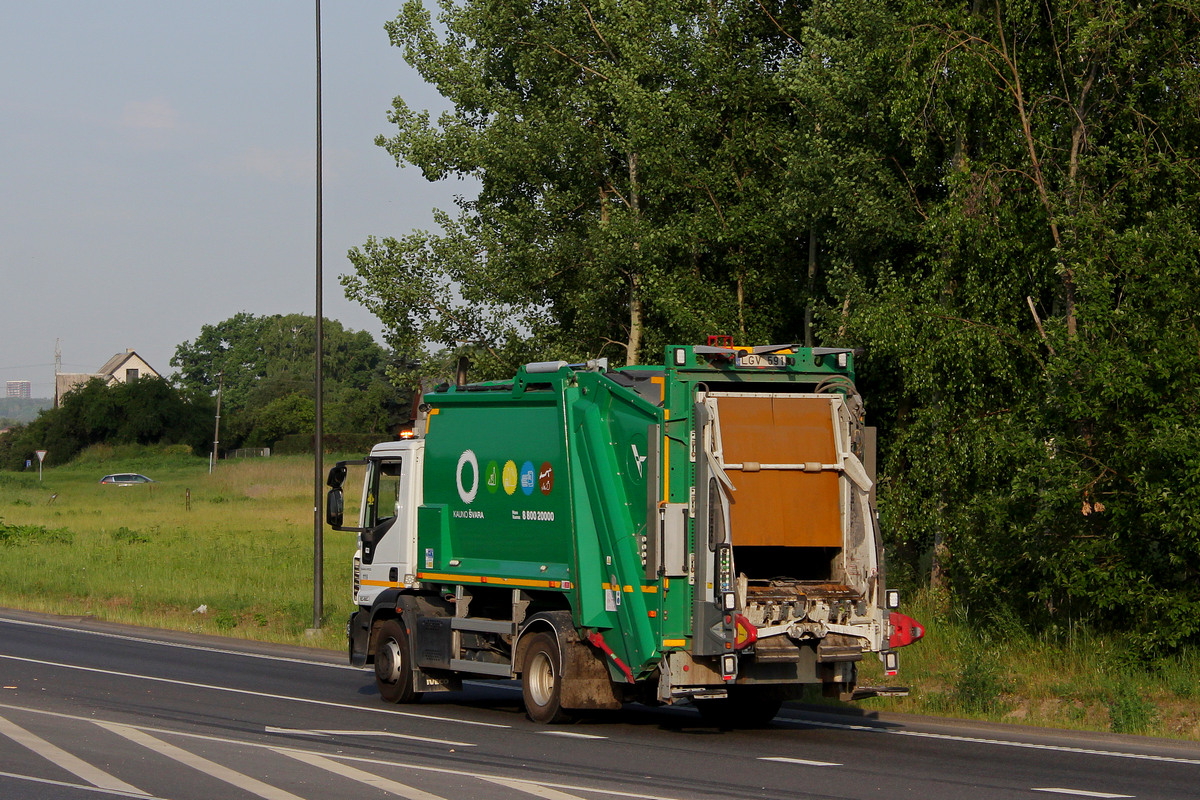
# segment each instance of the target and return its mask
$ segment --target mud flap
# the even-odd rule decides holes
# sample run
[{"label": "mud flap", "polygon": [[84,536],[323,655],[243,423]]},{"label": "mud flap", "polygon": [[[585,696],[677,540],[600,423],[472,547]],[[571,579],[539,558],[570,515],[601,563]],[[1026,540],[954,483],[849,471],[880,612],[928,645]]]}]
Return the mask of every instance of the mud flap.
[{"label": "mud flap", "polygon": [[371,612],[360,610],[351,615],[347,623],[348,657],[349,663],[355,667],[363,667],[369,663],[368,654],[371,619]]},{"label": "mud flap", "polygon": [[563,681],[561,704],[566,709],[592,709],[615,710],[621,708],[622,704],[609,673],[604,657],[586,643],[572,638],[563,642]]}]

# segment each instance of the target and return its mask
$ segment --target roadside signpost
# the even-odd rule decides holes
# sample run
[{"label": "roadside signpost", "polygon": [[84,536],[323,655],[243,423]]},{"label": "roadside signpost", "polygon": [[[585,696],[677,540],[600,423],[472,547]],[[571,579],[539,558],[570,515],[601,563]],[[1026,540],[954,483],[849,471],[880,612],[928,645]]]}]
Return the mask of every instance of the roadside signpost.
[{"label": "roadside signpost", "polygon": [[42,480],[42,464],[47,453],[47,450],[35,450],[38,460],[39,468],[39,482],[43,481]]}]

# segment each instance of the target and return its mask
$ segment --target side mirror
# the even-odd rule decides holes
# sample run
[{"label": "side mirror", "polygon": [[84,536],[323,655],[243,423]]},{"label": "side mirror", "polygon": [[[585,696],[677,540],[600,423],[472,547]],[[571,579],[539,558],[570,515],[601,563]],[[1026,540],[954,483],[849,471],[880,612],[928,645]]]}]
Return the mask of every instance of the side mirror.
[{"label": "side mirror", "polygon": [[347,466],[343,463],[339,463],[330,469],[327,480],[327,485],[332,488],[340,490],[343,485],[347,475]]},{"label": "side mirror", "polygon": [[[341,528],[343,523],[344,509],[344,501],[343,492],[339,484],[330,489],[327,495],[326,514],[326,520],[329,525],[336,529]],[[345,467],[342,468],[342,478],[344,479]],[[333,477],[331,473],[331,482]]]}]

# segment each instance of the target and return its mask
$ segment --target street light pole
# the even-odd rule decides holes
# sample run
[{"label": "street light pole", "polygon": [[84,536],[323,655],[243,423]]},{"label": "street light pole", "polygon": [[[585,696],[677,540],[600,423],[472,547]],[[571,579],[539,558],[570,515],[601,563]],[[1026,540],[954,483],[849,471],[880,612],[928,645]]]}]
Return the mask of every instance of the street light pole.
[{"label": "street light pole", "polygon": [[320,0],[315,0],[316,22],[315,40],[316,44],[316,212],[315,361],[314,508],[314,538],[313,629],[320,629],[323,621],[323,521],[322,514],[323,474],[323,278],[322,249],[323,245],[322,226],[323,213],[322,202],[322,142],[321,9]]}]

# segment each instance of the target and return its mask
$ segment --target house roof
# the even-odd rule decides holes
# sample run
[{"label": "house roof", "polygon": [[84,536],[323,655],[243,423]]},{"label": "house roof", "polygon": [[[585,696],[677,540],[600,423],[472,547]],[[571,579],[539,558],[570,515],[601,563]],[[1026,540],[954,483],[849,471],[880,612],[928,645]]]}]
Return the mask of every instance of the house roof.
[{"label": "house roof", "polygon": [[123,353],[118,353],[111,358],[98,370],[98,374],[108,377],[116,374],[121,367],[130,360],[135,359],[139,361],[156,376],[160,375],[153,368],[132,349],[129,349]]}]

